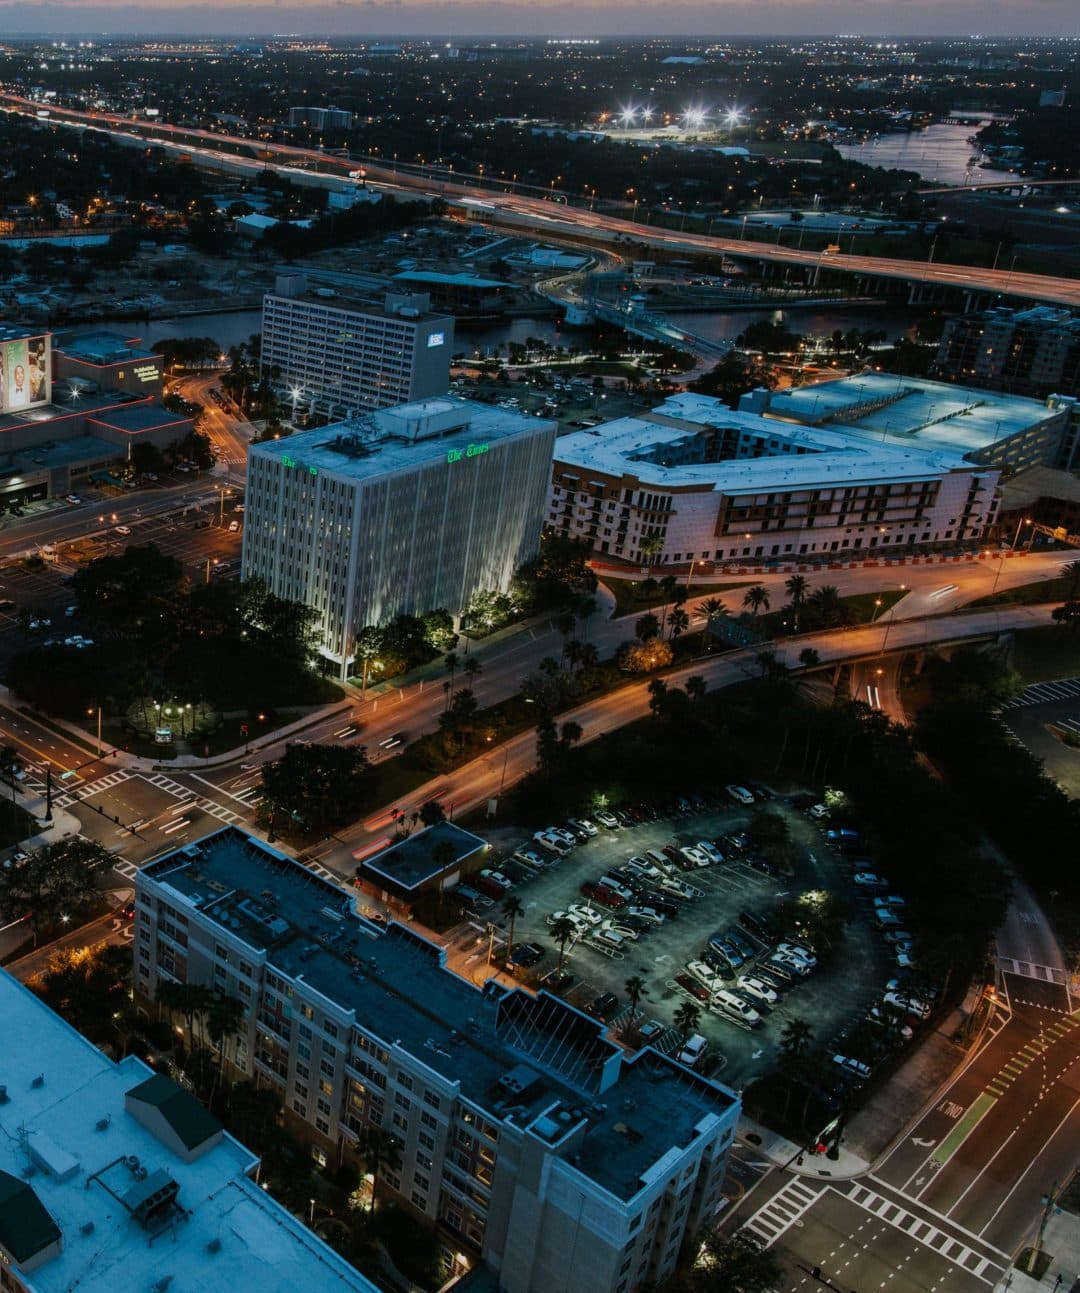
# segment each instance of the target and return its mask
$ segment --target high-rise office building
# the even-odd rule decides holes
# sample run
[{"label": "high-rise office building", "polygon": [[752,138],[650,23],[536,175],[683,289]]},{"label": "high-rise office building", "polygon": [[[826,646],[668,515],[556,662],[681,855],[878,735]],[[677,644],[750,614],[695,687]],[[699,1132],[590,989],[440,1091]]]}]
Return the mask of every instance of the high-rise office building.
[{"label": "high-rise office building", "polygon": [[345,417],[447,392],[454,336],[453,319],[430,311],[428,296],[406,292],[387,294],[382,306],[351,298],[328,286],[309,291],[304,275],[278,275],[276,291],[263,297],[261,368],[263,376],[281,393],[293,413],[312,411],[330,418]]},{"label": "high-rise office building", "polygon": [[6,972],[0,971],[0,1240],[0,1290],[9,1293],[115,1293],[119,1290],[228,1290],[232,1293],[287,1293],[307,1289],[376,1293],[376,1288],[267,1194],[254,1180],[260,1160],[233,1137],[190,1093],[131,1054],[115,1063]]},{"label": "high-rise office building", "polygon": [[353,112],[332,106],[321,107],[307,106],[294,106],[289,108],[289,125],[293,127],[298,126],[309,126],[318,130],[330,130],[334,129],[351,130],[353,123]]},{"label": "high-rise office building", "polygon": [[242,567],[245,578],[260,577],[275,594],[315,608],[321,651],[344,672],[353,656],[357,632],[367,625],[382,625],[403,611],[417,614],[441,607],[458,614],[479,589],[507,590],[516,567],[537,553],[556,424],[513,411],[447,396],[381,410],[343,423],[252,446],[249,451]]},{"label": "high-rise office building", "polygon": [[490,983],[481,989],[447,968],[446,951],[401,924],[380,928],[357,914],[353,895],[235,827],[226,829],[146,865],[136,876],[136,989],[150,999],[159,983],[175,981],[219,987],[245,1004],[244,1027],[232,1050],[237,1070],[279,1092],[290,1130],[305,1136],[317,1158],[349,1157],[369,1127],[393,1136],[401,1162],[382,1173],[379,1185],[469,1256],[493,1267],[503,1293],[632,1293],[669,1277],[684,1243],[715,1216],[740,1105],[738,1095],[649,1047],[634,1053],[608,1038],[603,1024],[554,995]]}]

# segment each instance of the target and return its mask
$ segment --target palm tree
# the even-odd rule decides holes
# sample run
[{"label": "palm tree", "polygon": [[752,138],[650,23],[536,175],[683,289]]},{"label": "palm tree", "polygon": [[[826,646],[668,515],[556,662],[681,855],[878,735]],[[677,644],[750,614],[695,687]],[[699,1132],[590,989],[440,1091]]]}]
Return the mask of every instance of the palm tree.
[{"label": "palm tree", "polygon": [[646,990],[645,980],[636,974],[625,981],[624,987],[631,1009],[631,1023],[636,1015],[639,1003]]},{"label": "palm tree", "polygon": [[786,1056],[793,1060],[800,1058],[810,1046],[812,1035],[812,1027],[805,1021],[797,1016],[786,1021],[781,1033],[780,1047]]},{"label": "palm tree", "polygon": [[502,914],[508,921],[508,939],[507,944],[508,954],[513,949],[516,919],[524,915],[525,909],[519,898],[513,894],[507,894],[502,901],[501,908]]},{"label": "palm tree", "polygon": [[553,922],[551,929],[551,936],[559,948],[559,956],[556,969],[556,973],[561,973],[564,965],[567,945],[575,940],[577,933],[577,925],[568,917],[563,915]]},{"label": "palm tree", "polygon": [[748,587],[743,598],[743,606],[749,608],[756,617],[762,609],[768,611],[771,604],[769,593],[764,585],[758,584]]},{"label": "palm tree", "polygon": [[703,700],[707,692],[707,683],[704,677],[700,675],[692,675],[686,679],[684,686],[687,696],[693,701],[697,702]]},{"label": "palm tree", "polygon": [[456,652],[450,651],[444,657],[444,664],[450,675],[447,691],[447,704],[448,706],[453,694],[455,674],[459,663],[459,658]]},{"label": "palm tree", "polygon": [[641,539],[639,549],[643,562],[647,566],[651,566],[654,558],[662,552],[664,547],[664,537],[656,532]]},{"label": "palm tree", "polygon": [[715,622],[730,616],[730,608],[720,599],[712,597],[700,604],[698,609],[706,616],[706,638],[710,640],[713,634]]},{"label": "palm tree", "polygon": [[471,685],[474,679],[482,673],[483,666],[479,660],[474,656],[467,656],[462,666],[462,671]]},{"label": "palm tree", "polygon": [[599,609],[599,604],[596,598],[590,595],[584,595],[578,599],[575,608],[578,619],[582,627],[582,637],[587,636],[587,622]]},{"label": "palm tree", "polygon": [[681,607],[674,607],[668,616],[669,638],[674,642],[689,626],[690,621],[688,613]]},{"label": "palm tree", "polygon": [[813,608],[822,627],[832,627],[840,617],[841,607],[840,596],[837,588],[832,585],[820,585],[809,595],[806,605]]},{"label": "palm tree", "polygon": [[700,1018],[700,1008],[690,1000],[686,1000],[679,1007],[674,1016],[674,1024],[680,1030],[681,1039],[684,1044],[696,1028]]},{"label": "palm tree", "polygon": [[785,582],[785,590],[789,596],[793,614],[795,631],[798,632],[799,614],[806,600],[809,584],[805,576],[798,574],[793,574]]}]

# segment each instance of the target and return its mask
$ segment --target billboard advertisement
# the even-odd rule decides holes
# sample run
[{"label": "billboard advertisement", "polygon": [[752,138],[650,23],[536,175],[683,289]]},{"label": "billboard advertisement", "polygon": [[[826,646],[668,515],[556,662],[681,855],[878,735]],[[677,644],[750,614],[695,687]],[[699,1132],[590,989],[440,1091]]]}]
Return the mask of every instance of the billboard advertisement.
[{"label": "billboard advertisement", "polygon": [[51,394],[51,339],[48,335],[0,341],[0,411],[15,412],[48,402]]}]

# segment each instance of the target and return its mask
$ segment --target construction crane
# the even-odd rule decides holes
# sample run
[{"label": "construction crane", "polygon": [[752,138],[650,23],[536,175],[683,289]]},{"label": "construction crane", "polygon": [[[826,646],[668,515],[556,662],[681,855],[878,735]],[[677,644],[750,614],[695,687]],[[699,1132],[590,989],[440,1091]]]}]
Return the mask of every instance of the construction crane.
[{"label": "construction crane", "polygon": [[1070,534],[1064,526],[1052,527],[1032,521],[1027,523],[1033,531],[1041,534],[1051,539],[1072,547],[1080,547],[1080,534]]}]

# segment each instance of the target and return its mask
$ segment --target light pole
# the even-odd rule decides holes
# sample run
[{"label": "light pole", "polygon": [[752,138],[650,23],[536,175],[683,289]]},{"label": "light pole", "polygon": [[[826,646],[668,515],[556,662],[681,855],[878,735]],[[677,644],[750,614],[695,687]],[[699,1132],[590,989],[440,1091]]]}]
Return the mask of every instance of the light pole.
[{"label": "light pole", "polygon": [[[97,740],[99,751],[102,743],[102,708],[99,704],[96,708],[97,718]],[[94,707],[87,710],[87,716],[92,716],[94,712]]]},{"label": "light pole", "polygon": [[1032,525],[1031,518],[1023,518],[1018,521],[1017,527],[1011,547],[1015,551],[1018,545],[1022,527]]},{"label": "light pole", "polygon": [[207,557],[206,562],[204,583],[208,585],[210,578],[211,564],[215,566],[220,563],[218,558]]}]

